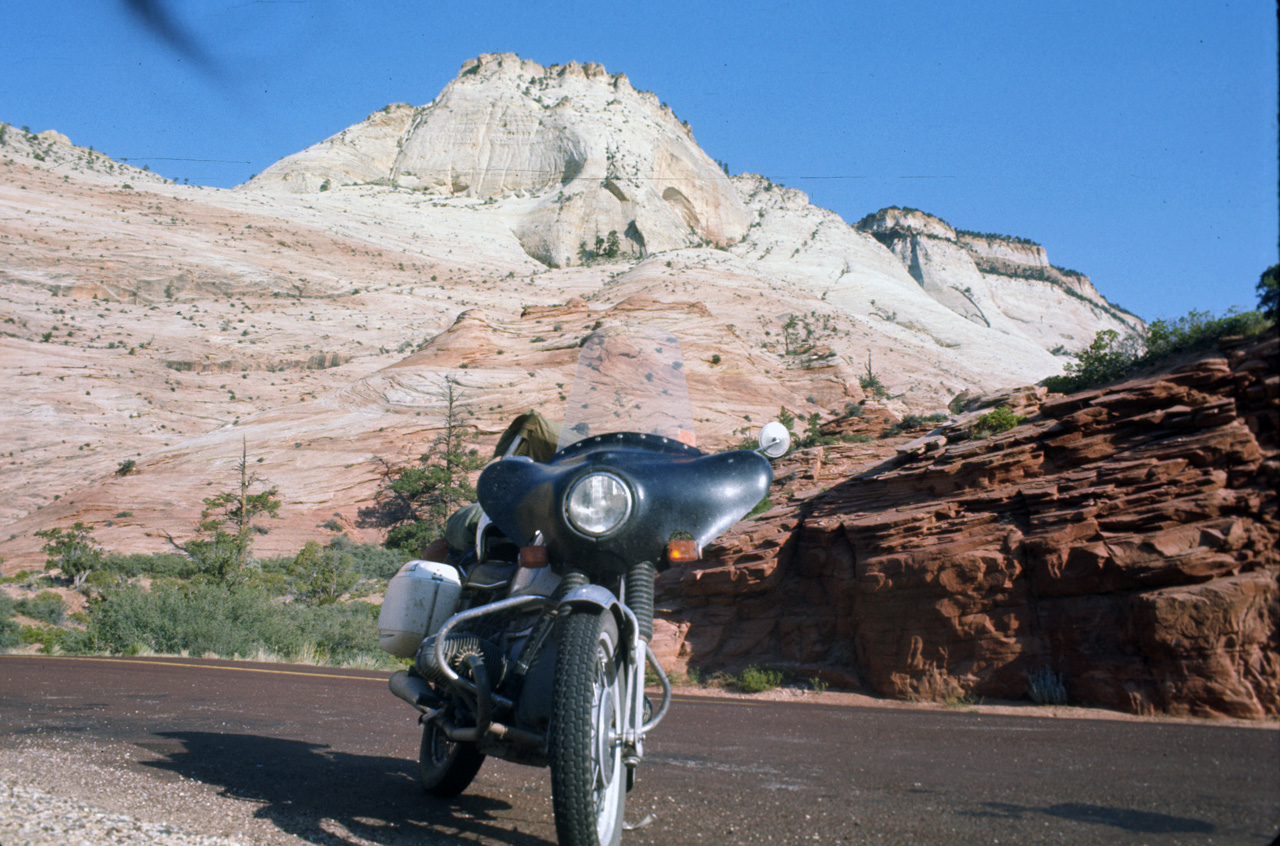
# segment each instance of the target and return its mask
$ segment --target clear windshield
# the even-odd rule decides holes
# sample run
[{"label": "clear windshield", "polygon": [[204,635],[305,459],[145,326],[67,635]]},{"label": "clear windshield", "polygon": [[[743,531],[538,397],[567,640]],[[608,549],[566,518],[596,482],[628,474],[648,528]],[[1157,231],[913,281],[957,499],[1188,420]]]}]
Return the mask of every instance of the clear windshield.
[{"label": "clear windshield", "polygon": [[670,332],[649,327],[603,327],[587,337],[582,347],[558,446],[559,450],[584,438],[611,432],[635,432],[661,435],[695,447],[693,420],[679,342]]}]

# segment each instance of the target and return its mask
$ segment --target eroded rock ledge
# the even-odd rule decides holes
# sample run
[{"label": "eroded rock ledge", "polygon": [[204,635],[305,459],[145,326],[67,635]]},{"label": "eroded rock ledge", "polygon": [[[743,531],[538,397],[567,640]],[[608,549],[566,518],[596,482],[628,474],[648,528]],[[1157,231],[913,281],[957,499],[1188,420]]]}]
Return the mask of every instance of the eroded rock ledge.
[{"label": "eroded rock ledge", "polygon": [[1026,423],[994,438],[962,441],[963,426],[940,429],[935,449],[902,455],[792,508],[778,509],[710,551],[709,567],[668,571],[659,578],[660,653],[671,667],[729,668],[772,663],[848,684],[862,682],[879,694],[897,698],[1026,697],[1030,675],[1047,669],[1059,675],[1072,702],[1139,712],[1258,718],[1280,714],[1280,522],[1277,506],[1280,377],[1276,338],[1233,342],[1165,372],[1041,403]]}]

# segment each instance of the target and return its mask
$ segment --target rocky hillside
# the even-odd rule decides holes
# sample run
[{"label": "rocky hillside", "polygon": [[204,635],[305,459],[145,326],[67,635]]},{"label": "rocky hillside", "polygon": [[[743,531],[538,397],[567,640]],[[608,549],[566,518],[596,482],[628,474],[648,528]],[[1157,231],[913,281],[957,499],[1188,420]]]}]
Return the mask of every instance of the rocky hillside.
[{"label": "rocky hillside", "polygon": [[874,376],[892,395],[865,408],[895,416],[941,410],[954,395],[1024,385],[1061,370],[1061,348],[1082,349],[1100,328],[1128,329],[1090,286],[1075,293],[1029,272],[1002,276],[994,262],[1018,259],[945,233],[970,260],[956,286],[970,289],[981,316],[957,300],[943,269],[919,249],[915,264],[867,232],[759,175],[726,176],[657,97],[594,65],[541,66],[508,54],[481,56],[426,107],[394,106],[274,166],[235,191],[177,185],[48,132],[0,127],[0,374],[11,389],[0,415],[7,437],[0,493],[0,553],[5,571],[42,564],[36,530],[84,520],[109,549],[161,552],[193,531],[203,499],[228,481],[242,449],[285,498],[280,517],[254,547],[262,555],[286,554],[335,530],[376,541],[357,521],[387,465],[415,460],[442,424],[440,388],[446,375],[461,379],[467,412],[489,440],[517,413],[532,407],[559,418],[578,340],[600,320],[628,320],[669,328],[682,338],[701,443],[723,445],[785,408],[831,421],[865,399],[859,379]]},{"label": "rocky hillside", "polygon": [[795,457],[773,499],[781,504],[709,552],[709,565],[669,570],[659,578],[658,654],[674,669],[773,664],[847,683],[863,683],[884,696],[943,700],[967,697],[1024,698],[1035,679],[1061,682],[1071,702],[1137,712],[1258,718],[1280,714],[1280,518],[1276,511],[1280,470],[1280,342],[1272,337],[1231,343],[1166,370],[1112,386],[1065,397],[1025,390],[999,399],[1028,417],[1023,424],[995,437],[973,432],[982,409],[968,413],[896,450],[849,453],[850,447],[816,448]]},{"label": "rocky hillside", "polygon": [[897,256],[914,280],[936,300],[967,320],[1011,334],[1023,334],[1057,350],[1077,349],[1074,326],[1085,324],[1105,313],[1122,335],[1142,329],[1142,321],[1108,302],[1083,274],[1051,265],[1043,246],[1022,238],[955,230],[946,222],[918,210],[889,208],[865,217],[854,226],[870,234]]}]

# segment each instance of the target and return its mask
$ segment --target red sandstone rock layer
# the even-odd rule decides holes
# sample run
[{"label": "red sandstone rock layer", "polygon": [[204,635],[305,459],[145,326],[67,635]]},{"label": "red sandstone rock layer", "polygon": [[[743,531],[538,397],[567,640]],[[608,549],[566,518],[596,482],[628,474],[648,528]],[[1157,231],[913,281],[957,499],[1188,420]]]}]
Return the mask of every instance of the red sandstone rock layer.
[{"label": "red sandstone rock layer", "polygon": [[1259,718],[1280,713],[1280,602],[1277,501],[1280,388],[1276,338],[1230,343],[1164,372],[1042,403],[1025,424],[989,439],[963,440],[963,426],[943,427],[931,451],[898,457],[814,497],[799,508],[779,509],[726,541],[708,567],[665,572],[659,582],[661,653],[671,666],[715,668],[772,663],[846,682],[860,680],[882,696],[1024,698],[1031,674],[1048,670],[1062,678],[1070,701],[1132,711]]}]

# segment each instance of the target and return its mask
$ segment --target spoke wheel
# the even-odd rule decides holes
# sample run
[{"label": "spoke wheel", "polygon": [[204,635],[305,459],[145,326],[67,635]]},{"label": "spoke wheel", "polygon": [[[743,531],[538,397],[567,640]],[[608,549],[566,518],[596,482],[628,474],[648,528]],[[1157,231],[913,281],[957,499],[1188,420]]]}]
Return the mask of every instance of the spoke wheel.
[{"label": "spoke wheel", "polygon": [[451,741],[433,721],[424,724],[419,759],[419,778],[422,788],[430,795],[447,798],[459,795],[471,784],[486,756],[479,752],[474,743]]},{"label": "spoke wheel", "polygon": [[625,726],[626,701],[617,628],[613,615],[606,613],[573,613],[562,622],[549,735],[554,815],[560,846],[615,846],[622,834],[627,779],[622,757],[622,736]]}]

